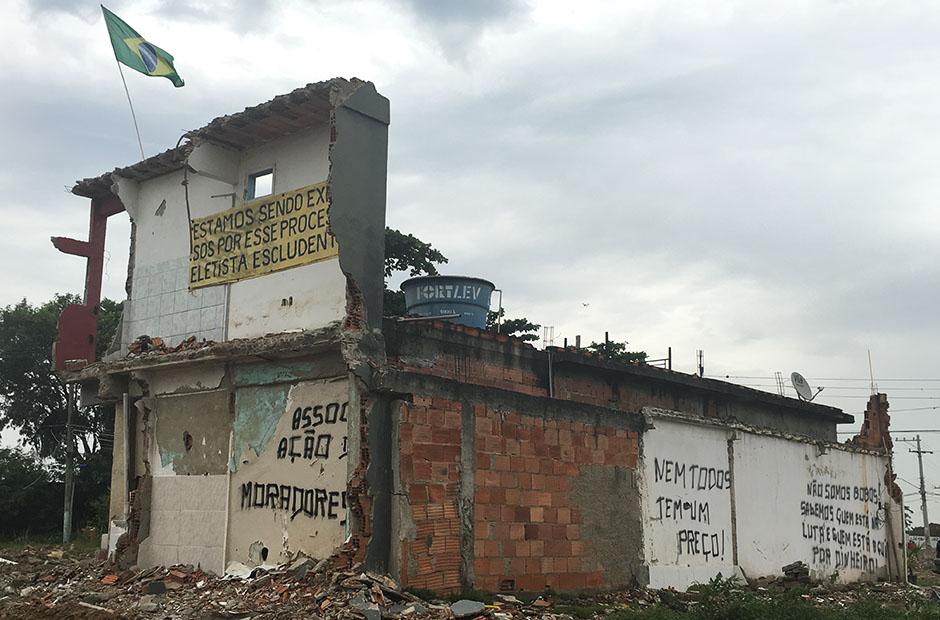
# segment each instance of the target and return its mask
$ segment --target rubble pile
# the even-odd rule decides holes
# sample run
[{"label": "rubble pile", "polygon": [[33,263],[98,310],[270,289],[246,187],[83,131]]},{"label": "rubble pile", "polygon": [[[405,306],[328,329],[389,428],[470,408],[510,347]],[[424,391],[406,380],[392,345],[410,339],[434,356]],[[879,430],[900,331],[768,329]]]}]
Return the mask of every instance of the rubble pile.
[{"label": "rubble pile", "polygon": [[[689,610],[710,596],[706,590],[675,591],[631,588],[576,597],[558,596],[553,592],[504,594],[477,597],[487,602],[463,599],[452,602],[436,599],[433,593],[420,592],[427,600],[403,589],[390,577],[359,569],[337,571],[329,560],[317,560],[302,556],[280,566],[230,564],[225,576],[217,577],[191,566],[115,571],[114,565],[49,547],[29,547],[0,553],[0,619],[98,620],[119,618],[133,620],[261,619],[374,620],[571,620],[578,618],[603,618],[612,612],[639,609],[660,605],[679,611]],[[876,584],[848,586],[811,585],[804,564],[796,563],[784,567],[785,577],[750,581],[749,588],[758,596],[770,596],[798,582],[813,605],[844,606],[873,593],[886,603],[902,603],[912,596],[927,597],[930,591],[903,584]]]},{"label": "rubble pile", "polygon": [[809,568],[803,561],[798,561],[782,567],[782,570],[786,579],[797,582],[808,583],[810,582],[809,573]]},{"label": "rubble pile", "polygon": [[806,586],[814,583],[809,574],[809,568],[803,561],[797,561],[780,568],[784,575],[772,577],[763,577],[749,581],[752,587],[768,587],[775,586],[788,590]]},{"label": "rubble pile", "polygon": [[177,345],[173,347],[167,347],[162,338],[143,335],[127,346],[130,356],[137,356],[145,354],[166,354],[186,350],[196,349],[215,344],[214,341],[205,340],[197,341],[196,336],[190,336],[182,341]]}]

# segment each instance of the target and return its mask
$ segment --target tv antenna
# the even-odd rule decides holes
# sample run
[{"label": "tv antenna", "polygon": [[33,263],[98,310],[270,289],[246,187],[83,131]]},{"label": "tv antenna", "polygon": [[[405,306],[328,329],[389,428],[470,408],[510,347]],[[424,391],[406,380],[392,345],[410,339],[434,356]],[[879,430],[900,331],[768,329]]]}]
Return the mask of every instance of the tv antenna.
[{"label": "tv antenna", "polygon": [[806,379],[799,372],[791,372],[791,382],[800,399],[804,401],[810,402],[825,388],[821,387],[817,388],[815,394]]}]

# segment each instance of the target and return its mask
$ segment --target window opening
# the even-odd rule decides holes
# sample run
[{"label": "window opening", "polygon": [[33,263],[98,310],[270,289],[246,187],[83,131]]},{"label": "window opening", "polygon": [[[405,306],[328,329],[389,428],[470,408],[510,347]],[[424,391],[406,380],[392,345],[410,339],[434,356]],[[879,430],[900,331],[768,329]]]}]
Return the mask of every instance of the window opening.
[{"label": "window opening", "polygon": [[247,200],[251,200],[272,194],[273,190],[273,169],[269,169],[249,175],[247,187]]}]

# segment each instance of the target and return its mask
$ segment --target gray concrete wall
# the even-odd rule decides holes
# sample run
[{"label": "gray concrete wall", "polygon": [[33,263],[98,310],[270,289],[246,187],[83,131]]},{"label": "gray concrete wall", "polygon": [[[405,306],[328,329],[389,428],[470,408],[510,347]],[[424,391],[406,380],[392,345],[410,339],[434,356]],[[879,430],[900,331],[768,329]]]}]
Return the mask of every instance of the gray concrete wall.
[{"label": "gray concrete wall", "polygon": [[381,328],[384,281],[384,249],[387,154],[389,115],[389,101],[375,91],[375,87],[367,82],[341,100],[334,113],[335,141],[330,150],[331,171],[330,176],[331,207],[330,212],[331,226],[339,243],[340,267],[351,279],[347,302],[350,313],[355,313],[357,291],[361,295],[368,325],[374,328]]}]

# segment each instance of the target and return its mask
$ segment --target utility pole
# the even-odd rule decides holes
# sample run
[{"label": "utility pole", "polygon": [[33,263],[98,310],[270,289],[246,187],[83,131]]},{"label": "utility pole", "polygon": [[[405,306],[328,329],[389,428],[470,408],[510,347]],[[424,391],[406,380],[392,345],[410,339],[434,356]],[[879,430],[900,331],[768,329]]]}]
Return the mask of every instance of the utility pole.
[{"label": "utility pole", "polygon": [[925,484],[922,457],[924,453],[932,454],[932,451],[921,450],[921,439],[919,433],[916,437],[916,450],[909,450],[909,452],[916,453],[918,457],[920,480],[919,479],[920,486],[921,506],[924,526],[925,546],[928,550],[932,548],[927,507]]},{"label": "utility pole", "polygon": [[64,544],[69,542],[72,528],[72,512],[74,479],[73,462],[74,458],[73,439],[73,428],[72,424],[74,407],[74,386],[66,384],[67,400],[66,448],[66,462],[64,482],[63,542]]}]

